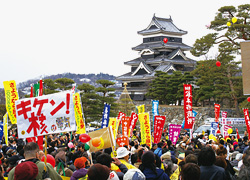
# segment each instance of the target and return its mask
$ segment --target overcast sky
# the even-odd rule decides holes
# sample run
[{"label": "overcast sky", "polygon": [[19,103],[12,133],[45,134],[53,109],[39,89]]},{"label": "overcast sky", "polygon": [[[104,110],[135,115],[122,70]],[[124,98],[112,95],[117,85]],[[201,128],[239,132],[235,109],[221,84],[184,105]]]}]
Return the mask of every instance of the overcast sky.
[{"label": "overcast sky", "polygon": [[8,80],[14,80],[18,83],[30,79],[39,78],[42,76],[68,72],[84,74],[93,73],[97,74],[101,72],[117,76],[121,75],[130,71],[130,67],[124,65],[124,62],[137,58],[139,54],[131,48],[142,43],[142,36],[136,32],[147,27],[151,21],[154,13],[158,17],[168,18],[171,16],[175,25],[179,28],[188,32],[188,34],[183,36],[183,42],[188,45],[192,46],[196,39],[210,32],[205,26],[213,19],[218,9],[223,6],[249,4],[249,0],[182,0],[126,0],[122,1],[118,0],[75,0],[71,1],[59,0],[45,0],[41,1],[31,0],[13,0],[11,1],[0,1],[0,61],[1,65],[0,74],[0,87],[3,87],[3,81]]}]

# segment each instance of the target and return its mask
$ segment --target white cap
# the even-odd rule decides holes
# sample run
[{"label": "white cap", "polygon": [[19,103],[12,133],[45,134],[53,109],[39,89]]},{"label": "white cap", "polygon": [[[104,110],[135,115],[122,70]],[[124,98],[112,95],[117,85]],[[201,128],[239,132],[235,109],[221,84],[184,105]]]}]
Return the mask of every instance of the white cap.
[{"label": "white cap", "polygon": [[124,175],[123,180],[146,180],[146,178],[144,174],[138,169],[129,169]]},{"label": "white cap", "polygon": [[130,151],[129,151],[124,147],[119,147],[117,150],[117,154],[116,158],[122,158],[128,155],[129,153],[130,155]]}]

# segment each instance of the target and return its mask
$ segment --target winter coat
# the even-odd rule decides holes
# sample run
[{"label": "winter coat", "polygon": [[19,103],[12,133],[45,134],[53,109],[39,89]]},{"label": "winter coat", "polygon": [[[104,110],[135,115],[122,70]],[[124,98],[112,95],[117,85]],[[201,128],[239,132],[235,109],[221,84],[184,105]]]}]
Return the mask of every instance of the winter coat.
[{"label": "winter coat", "polygon": [[76,170],[71,177],[70,180],[77,180],[81,178],[85,179],[84,178],[85,176],[87,180],[87,178],[86,173],[87,175],[87,170],[85,168],[81,168],[81,169]]},{"label": "winter coat", "polygon": [[169,176],[161,169],[156,168],[158,169],[156,169],[157,174],[154,173],[151,169],[147,168],[145,168],[143,172],[144,176],[145,174],[146,180],[170,180]]}]

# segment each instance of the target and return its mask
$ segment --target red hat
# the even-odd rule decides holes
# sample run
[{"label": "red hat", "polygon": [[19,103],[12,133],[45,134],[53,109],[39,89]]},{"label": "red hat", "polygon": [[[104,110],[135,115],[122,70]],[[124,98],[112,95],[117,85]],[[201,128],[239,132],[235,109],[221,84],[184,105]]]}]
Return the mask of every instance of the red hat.
[{"label": "red hat", "polygon": [[14,175],[14,179],[17,180],[35,180],[35,179],[38,174],[38,168],[36,164],[30,161],[26,161],[24,162],[23,162],[17,165],[15,169]]},{"label": "red hat", "polygon": [[76,159],[75,158],[74,165],[76,168],[77,169],[85,168],[85,164],[87,160],[85,157],[81,157]]}]

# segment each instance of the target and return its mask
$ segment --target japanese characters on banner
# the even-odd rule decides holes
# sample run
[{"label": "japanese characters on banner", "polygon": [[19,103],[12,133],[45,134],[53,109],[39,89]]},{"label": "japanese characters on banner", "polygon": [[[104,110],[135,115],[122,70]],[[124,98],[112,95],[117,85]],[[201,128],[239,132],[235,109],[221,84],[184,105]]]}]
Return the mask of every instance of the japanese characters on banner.
[{"label": "japanese characters on banner", "polygon": [[142,144],[146,144],[151,148],[152,145],[151,140],[151,133],[150,124],[149,113],[141,113],[140,112],[139,117],[141,132],[141,142]]},{"label": "japanese characters on banner", "polygon": [[223,111],[221,112],[222,116],[222,125],[226,125],[227,123],[227,112]]},{"label": "japanese characters on banner", "polygon": [[228,136],[229,134],[228,133],[228,129],[232,128],[232,126],[226,125],[224,125],[223,128],[223,133],[224,137]]},{"label": "japanese characters on banner", "polygon": [[156,143],[156,144],[160,142],[162,134],[162,131],[165,123],[166,117],[164,116],[155,116],[154,125],[154,143]]},{"label": "japanese characters on banner", "polygon": [[75,131],[76,129],[75,118],[74,113],[73,98],[72,93],[66,92],[58,93],[47,95],[31,98],[26,98],[21,100],[17,100],[16,103],[17,125],[18,129],[18,138],[24,138],[31,137],[43,135],[68,131]]},{"label": "japanese characters on banner", "polygon": [[129,130],[130,124],[130,117],[122,117],[122,135],[126,137],[128,137]]},{"label": "japanese characters on banner", "polygon": [[108,127],[109,121],[110,107],[111,106],[107,104],[107,103],[105,103],[102,117],[102,121],[101,128],[105,128]]},{"label": "japanese characters on banner", "polygon": [[2,138],[4,133],[3,130],[4,132],[3,124],[4,123],[0,122],[0,142],[2,142]]},{"label": "japanese characters on banner", "polygon": [[220,110],[220,105],[218,104],[214,104],[215,120],[215,122],[219,122]]},{"label": "japanese characters on banner", "polygon": [[250,138],[250,126],[249,113],[248,109],[243,109],[245,120],[246,125],[248,133],[248,137]]},{"label": "japanese characters on banner", "polygon": [[116,141],[119,147],[122,147],[126,145],[128,146],[129,145],[129,141],[128,137],[124,136],[122,136],[118,138],[117,139]]},{"label": "japanese characters on banner", "polygon": [[188,84],[184,84],[183,86],[184,90],[184,107],[185,121],[184,128],[187,129],[192,129],[193,125],[193,120],[192,103],[192,86]]},{"label": "japanese characters on banner", "polygon": [[77,127],[76,135],[77,134],[82,134],[86,133],[85,125],[83,117],[81,102],[80,97],[80,93],[75,93],[73,96],[74,102],[73,100],[74,105],[75,119]]},{"label": "japanese characters on banner", "polygon": [[116,131],[117,122],[117,118],[110,118],[109,121],[109,125],[107,126],[111,126],[113,133],[114,139],[116,139],[117,129]]},{"label": "japanese characters on banner", "polygon": [[16,124],[17,122],[16,116],[15,101],[19,99],[18,96],[18,94],[16,88],[16,84],[14,80],[10,80],[12,81],[5,81],[3,82],[5,93],[6,105],[6,109],[8,113],[9,118],[12,124]]},{"label": "japanese characters on banner", "polygon": [[3,117],[3,124],[4,128],[3,126],[4,130],[5,142],[6,145],[8,145],[8,114],[6,113]]},{"label": "japanese characters on banner", "polygon": [[143,104],[144,105],[137,106],[138,112],[138,114],[146,112],[145,111],[145,105]]},{"label": "japanese characters on banner", "polygon": [[174,146],[175,145],[176,145],[178,139],[181,129],[181,125],[170,124],[169,127],[169,140],[171,140]]},{"label": "japanese characters on banner", "polygon": [[119,112],[118,115],[117,119],[119,120],[118,128],[121,122],[122,117],[125,117],[127,115],[125,113],[121,112]]},{"label": "japanese characters on banner", "polygon": [[135,128],[137,120],[138,120],[138,115],[134,112],[132,112],[131,115],[131,121],[129,129],[130,131],[129,130],[129,134],[132,138],[134,128]]},{"label": "japanese characters on banner", "polygon": [[216,132],[218,127],[218,122],[212,122],[211,125],[211,129],[210,134],[214,134],[212,135],[216,136]]}]

